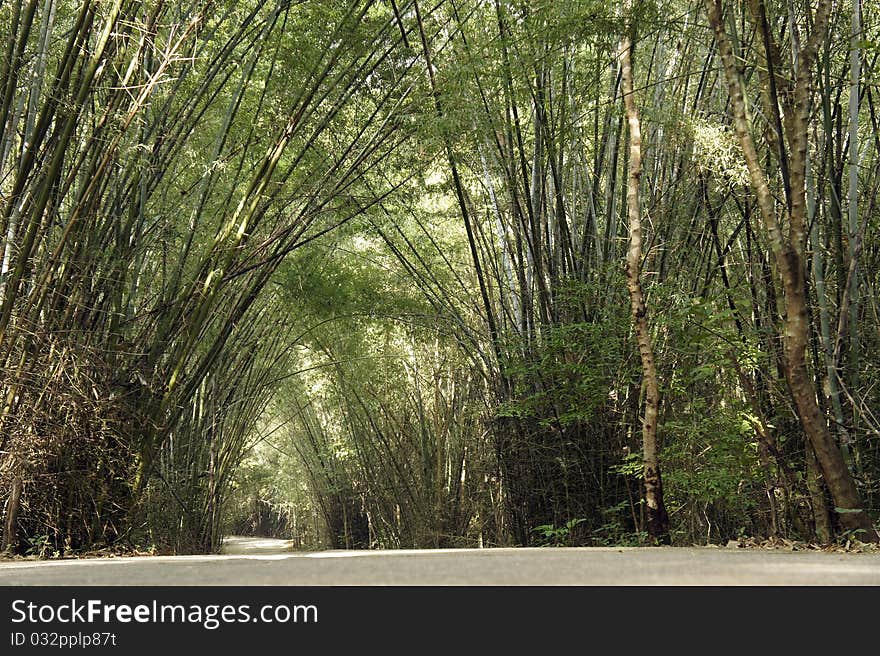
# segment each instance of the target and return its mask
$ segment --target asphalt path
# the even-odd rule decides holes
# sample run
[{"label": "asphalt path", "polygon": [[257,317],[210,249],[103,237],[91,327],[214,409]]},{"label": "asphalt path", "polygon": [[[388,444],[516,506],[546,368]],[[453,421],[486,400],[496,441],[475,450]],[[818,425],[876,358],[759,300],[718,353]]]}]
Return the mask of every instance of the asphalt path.
[{"label": "asphalt path", "polygon": [[228,586],[253,585],[393,585],[801,585],[880,585],[880,554],[864,554],[725,548],[535,548],[293,552],[289,541],[234,537],[227,539],[222,554],[199,556],[124,557],[50,561],[0,561],[0,585],[111,585],[126,586],[221,585]]}]

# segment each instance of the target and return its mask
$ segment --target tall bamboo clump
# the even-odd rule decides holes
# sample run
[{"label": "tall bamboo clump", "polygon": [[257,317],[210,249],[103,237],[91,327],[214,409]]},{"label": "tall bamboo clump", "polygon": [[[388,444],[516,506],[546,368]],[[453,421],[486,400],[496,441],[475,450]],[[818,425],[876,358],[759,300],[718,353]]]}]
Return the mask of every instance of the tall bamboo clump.
[{"label": "tall bamboo clump", "polygon": [[126,340],[125,322],[133,315],[132,278],[124,269],[147,227],[137,197],[149,189],[136,148],[143,114],[153,93],[183,56],[182,49],[202,25],[206,14],[195,12],[161,35],[158,26],[165,14],[159,5],[144,12],[122,1],[98,6],[87,2],[74,9],[51,2],[7,5],[10,47],[3,64],[2,157],[4,194],[2,199],[3,281],[0,308],[0,362],[3,368],[2,447],[2,487],[6,501],[3,546],[17,546],[21,538],[63,550],[95,543],[124,529],[126,486],[135,460],[129,428],[133,421],[126,361],[135,346]]},{"label": "tall bamboo clump", "polygon": [[[368,17],[370,3],[346,2],[329,7],[275,4],[127,2],[67,4],[35,0],[3,4],[4,54],[0,70],[0,227],[4,236],[0,298],[0,393],[0,496],[3,500],[3,547],[61,552],[96,546],[126,538],[164,543],[167,536],[141,532],[145,514],[164,507],[168,526],[192,525],[180,549],[206,549],[216,546],[224,488],[269,390],[272,373],[287,352],[278,341],[287,329],[263,291],[284,255],[368,207],[375,198],[358,194],[358,173],[384,158],[397,136],[396,108],[406,102],[405,74],[367,97],[362,94],[372,75],[390,68],[390,21]],[[293,58],[289,35],[306,26],[320,26]]]},{"label": "tall bamboo clump", "polygon": [[[643,423],[636,348],[627,342],[653,340],[660,388],[643,424],[668,426],[672,477],[667,488],[681,539],[726,539],[741,530],[827,540],[831,534],[822,527],[824,484],[846,474],[826,445],[838,436],[847,448],[849,424],[866,426],[868,402],[844,394],[858,388],[858,366],[842,367],[844,352],[856,359],[858,343],[850,328],[859,312],[846,306],[858,277],[858,234],[851,219],[848,239],[842,200],[841,175],[848,172],[852,198],[871,186],[875,169],[844,162],[846,125],[852,135],[859,107],[842,112],[833,72],[843,61],[825,24],[802,15],[772,17],[764,28],[754,1],[724,12],[734,57],[758,57],[741,69],[735,86],[715,63],[721,48],[695,8],[683,6],[680,17],[654,15],[651,3],[636,3],[633,16],[647,28],[635,60],[634,94],[624,92],[623,58],[614,55],[615,36],[625,29],[616,8],[577,3],[448,2],[431,18],[408,15],[418,24],[422,56],[435,122],[433,147],[464,230],[470,271],[441,282],[425,261],[443,254],[390,235],[393,250],[484,368],[496,410],[493,434],[506,514],[515,541],[529,544],[538,525],[564,526],[575,520],[575,540],[639,538],[651,522],[639,495],[646,467],[632,461]],[[761,166],[780,170],[770,178],[780,222],[793,230],[785,238],[796,276],[781,286],[778,233],[765,230],[768,203],[756,204],[750,169],[740,156],[739,133],[727,126],[728,87],[758,91],[763,111],[748,129],[764,137],[757,150]],[[641,247],[629,260],[642,269],[641,298],[651,301],[653,325],[630,331],[620,273],[626,255],[628,170],[635,168],[633,151],[625,147],[631,129],[623,98],[640,100],[642,144],[639,188],[644,229]],[[824,75],[815,89],[828,117],[822,131],[800,119],[795,87],[817,60],[798,31],[801,22],[816,30]],[[855,528],[861,511],[849,489],[834,504],[844,527]],[[811,381],[810,359],[828,372],[830,423],[826,418],[822,376]],[[789,161],[807,142],[819,142],[812,175],[804,157]],[[738,463],[735,472],[715,476],[711,458],[722,455]],[[832,253],[837,280],[826,285],[821,273],[825,251]],[[807,225],[815,230],[814,269],[806,262]],[[860,447],[852,451],[853,467],[865,458]],[[814,276],[819,308],[809,307],[813,286]],[[846,320],[831,315],[835,304],[846,310]],[[772,30],[782,30],[784,42],[774,45]],[[769,75],[763,48],[772,50]],[[857,84],[850,105],[861,103]],[[795,62],[780,70],[778,58]]]},{"label": "tall bamboo clump", "polygon": [[[731,106],[734,130],[741,147],[783,293],[782,364],[789,391],[803,431],[834,504],[834,510],[843,529],[858,531],[863,540],[875,542],[879,539],[866,510],[852,472],[819,404],[815,377],[809,372],[807,355],[811,333],[805,259],[808,231],[808,189],[807,180],[813,75],[820,49],[828,33],[832,9],[832,2],[818,2],[815,11],[808,9],[803,22],[809,24],[809,30],[800,27],[801,17],[792,14],[787,17],[791,31],[791,63],[784,63],[781,45],[770,29],[767,6],[760,0],[748,4],[761,44],[760,51],[767,71],[762,80],[765,111],[772,121],[767,140],[779,165],[779,176],[767,174],[757,151],[743,89],[742,74],[724,19],[724,7],[720,0],[707,0],[705,5],[725,74]],[[826,511],[824,500],[818,495],[812,500],[818,525]],[[777,182],[782,188],[782,203],[773,198]],[[846,313],[841,311],[841,321],[846,321]]]},{"label": "tall bamboo clump", "polygon": [[[455,29],[450,43],[424,48],[444,140],[444,156],[466,232],[474,280],[436,294],[453,317],[477,313],[483,348],[475,349],[488,380],[494,416],[491,427],[507,540],[526,545],[541,539],[540,527],[573,527],[567,542],[582,545],[619,529],[604,513],[608,507],[627,509],[639,492],[608,466],[623,454],[633,413],[630,398],[638,395],[633,365],[622,352],[628,325],[616,266],[621,258],[620,125],[613,106],[619,102],[617,68],[607,68],[601,53],[611,47],[612,20],[599,16],[587,24],[576,3],[541,6],[498,3],[449,3],[446,10]],[[443,103],[450,94],[468,99],[464,104]],[[481,292],[465,301],[467,284]],[[463,342],[474,338],[458,327]],[[594,76],[573,71],[596,71]]]}]

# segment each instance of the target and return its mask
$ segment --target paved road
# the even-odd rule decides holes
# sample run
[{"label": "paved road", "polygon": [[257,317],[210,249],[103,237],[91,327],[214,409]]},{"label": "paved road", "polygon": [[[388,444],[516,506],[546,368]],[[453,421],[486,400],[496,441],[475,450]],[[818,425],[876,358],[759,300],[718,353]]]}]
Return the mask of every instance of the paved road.
[{"label": "paved road", "polygon": [[729,548],[609,548],[362,551],[292,552],[286,541],[254,538],[230,538],[221,556],[142,557],[38,562],[22,561],[0,563],[0,585],[435,585],[837,585],[880,585],[880,554],[854,554],[752,550]]}]

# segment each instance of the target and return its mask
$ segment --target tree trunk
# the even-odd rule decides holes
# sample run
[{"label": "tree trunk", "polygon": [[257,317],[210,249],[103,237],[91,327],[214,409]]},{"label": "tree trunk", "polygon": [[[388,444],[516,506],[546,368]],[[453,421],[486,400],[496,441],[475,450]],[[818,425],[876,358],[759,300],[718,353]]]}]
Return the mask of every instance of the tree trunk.
[{"label": "tree trunk", "polygon": [[623,96],[629,131],[629,154],[627,188],[627,207],[630,240],[626,260],[626,279],[631,301],[633,321],[642,364],[645,406],[642,430],[643,450],[643,468],[646,509],[646,525],[649,536],[654,543],[670,544],[668,515],[664,504],[657,434],[659,398],[658,382],[644,296],[640,280],[640,268],[643,240],[640,214],[641,130],[639,112],[633,96],[632,45],[631,38],[627,34],[621,41],[620,50]]},{"label": "tree trunk", "polygon": [[[859,306],[859,282],[858,251],[859,231],[858,208],[859,138],[858,134],[861,61],[860,42],[865,38],[862,32],[861,11],[861,0],[852,0],[853,9],[851,28],[850,81],[848,112],[849,155],[848,170],[848,222],[849,286],[848,327],[847,334],[849,338],[848,367],[847,382],[852,390],[860,389],[859,372],[861,353],[860,340],[858,328]],[[852,403],[853,428],[857,431],[859,420],[859,407],[857,403]]]},{"label": "tree trunk", "polygon": [[833,535],[830,518],[823,488],[821,484],[821,476],[815,454],[808,444],[806,451],[807,465],[807,486],[810,496],[816,538],[823,544],[831,543]]},{"label": "tree trunk", "polygon": [[20,502],[22,487],[22,479],[20,475],[16,475],[13,482],[6,509],[6,520],[2,537],[2,543],[0,543],[0,551],[14,551],[17,546],[17,518]]}]

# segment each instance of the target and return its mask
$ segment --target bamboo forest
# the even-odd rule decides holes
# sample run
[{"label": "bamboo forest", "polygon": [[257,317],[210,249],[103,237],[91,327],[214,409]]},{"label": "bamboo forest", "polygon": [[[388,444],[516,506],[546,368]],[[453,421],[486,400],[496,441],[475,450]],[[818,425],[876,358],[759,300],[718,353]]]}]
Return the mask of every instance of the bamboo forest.
[{"label": "bamboo forest", "polygon": [[290,540],[302,550],[551,546],[706,546],[744,539],[831,545],[877,542],[880,513],[880,160],[880,3],[871,0],[137,0],[0,0],[0,551],[49,559],[105,551],[189,554],[216,552],[226,535],[263,535]]}]

